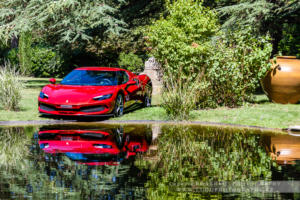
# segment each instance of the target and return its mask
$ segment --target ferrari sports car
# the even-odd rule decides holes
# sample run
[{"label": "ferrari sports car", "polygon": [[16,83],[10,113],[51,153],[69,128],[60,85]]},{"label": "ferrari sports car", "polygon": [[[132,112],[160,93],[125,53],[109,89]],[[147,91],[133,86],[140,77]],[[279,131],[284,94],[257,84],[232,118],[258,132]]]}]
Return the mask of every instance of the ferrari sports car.
[{"label": "ferrari sports car", "polygon": [[146,74],[137,75],[127,70],[118,68],[96,67],[82,67],[76,69],[71,72],[58,84],[54,78],[50,79],[50,84],[47,85],[42,89],[38,98],[38,110],[42,115],[59,116],[113,116],[117,117],[123,115],[124,110],[138,104],[146,107],[151,106],[151,102],[152,84],[150,79]]},{"label": "ferrari sports car", "polygon": [[111,133],[107,131],[95,130],[46,130],[39,132],[39,146],[45,153],[56,154],[64,154],[72,160],[78,162],[79,164],[94,165],[119,165],[124,160],[139,153],[146,152],[151,142],[146,136],[139,135],[125,134],[120,131]]}]

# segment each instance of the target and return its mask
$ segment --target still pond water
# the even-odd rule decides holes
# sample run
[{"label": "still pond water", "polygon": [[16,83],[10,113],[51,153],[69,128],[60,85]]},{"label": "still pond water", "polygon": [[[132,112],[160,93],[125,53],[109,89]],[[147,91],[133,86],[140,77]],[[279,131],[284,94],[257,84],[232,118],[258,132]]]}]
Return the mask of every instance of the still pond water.
[{"label": "still pond water", "polygon": [[36,126],[24,127],[0,127],[0,199],[175,199],[300,199],[300,137],[293,135],[264,132],[191,126],[171,126],[143,125],[105,126],[80,124],[75,125]]}]

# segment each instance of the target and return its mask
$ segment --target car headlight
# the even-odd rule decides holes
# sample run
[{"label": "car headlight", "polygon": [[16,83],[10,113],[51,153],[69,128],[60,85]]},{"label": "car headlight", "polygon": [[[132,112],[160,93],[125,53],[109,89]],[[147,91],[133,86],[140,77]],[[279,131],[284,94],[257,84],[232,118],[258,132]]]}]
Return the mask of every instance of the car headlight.
[{"label": "car headlight", "polygon": [[108,99],[112,97],[112,94],[108,94],[106,95],[102,95],[94,97],[92,98],[95,100],[101,101],[102,100]]},{"label": "car headlight", "polygon": [[40,93],[39,97],[43,99],[46,98],[47,98],[48,100],[49,96],[43,92],[40,92]]}]

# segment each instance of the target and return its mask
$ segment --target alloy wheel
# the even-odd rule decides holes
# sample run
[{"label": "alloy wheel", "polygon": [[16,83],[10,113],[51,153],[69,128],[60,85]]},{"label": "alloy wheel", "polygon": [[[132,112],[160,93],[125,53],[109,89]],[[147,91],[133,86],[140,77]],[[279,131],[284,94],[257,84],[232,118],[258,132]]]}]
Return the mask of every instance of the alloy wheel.
[{"label": "alloy wheel", "polygon": [[117,117],[122,116],[124,111],[124,103],[123,98],[121,94],[118,94],[117,98],[116,99],[114,112],[114,116]]}]

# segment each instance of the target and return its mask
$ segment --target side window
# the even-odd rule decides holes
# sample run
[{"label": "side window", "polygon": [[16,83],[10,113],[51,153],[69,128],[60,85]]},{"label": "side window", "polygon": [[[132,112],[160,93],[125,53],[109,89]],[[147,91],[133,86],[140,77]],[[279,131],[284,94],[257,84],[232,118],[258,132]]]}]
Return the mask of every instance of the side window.
[{"label": "side window", "polygon": [[123,80],[122,84],[124,84],[128,82],[129,78],[126,72],[123,71],[122,73],[123,75]]},{"label": "side window", "polygon": [[126,72],[122,71],[119,71],[118,76],[118,83],[119,85],[124,84],[128,82],[129,78]]}]

